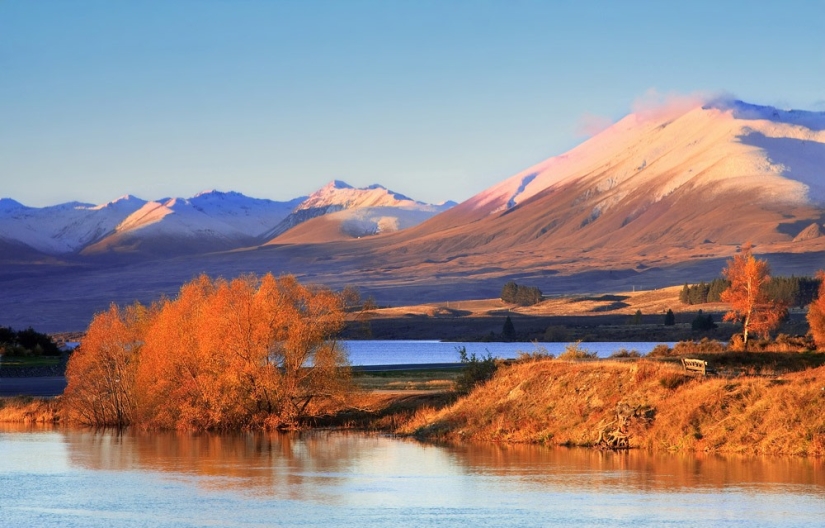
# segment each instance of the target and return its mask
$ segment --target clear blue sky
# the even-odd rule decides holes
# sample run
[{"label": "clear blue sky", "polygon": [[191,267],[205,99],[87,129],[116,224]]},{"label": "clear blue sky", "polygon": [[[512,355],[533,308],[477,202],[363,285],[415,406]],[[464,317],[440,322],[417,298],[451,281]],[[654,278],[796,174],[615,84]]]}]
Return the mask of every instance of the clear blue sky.
[{"label": "clear blue sky", "polygon": [[101,203],[129,193],[148,199],[192,195],[204,189],[236,190],[252,196],[283,200],[311,192],[334,178],[359,186],[377,183],[424,201],[463,200],[542,159],[561,153],[583,140],[582,124],[594,116],[615,120],[629,112],[635,99],[654,89],[661,94],[724,91],[752,103],[825,111],[825,1],[557,1],[205,1],[51,1],[7,0],[0,2],[0,194],[36,207],[72,200]]}]

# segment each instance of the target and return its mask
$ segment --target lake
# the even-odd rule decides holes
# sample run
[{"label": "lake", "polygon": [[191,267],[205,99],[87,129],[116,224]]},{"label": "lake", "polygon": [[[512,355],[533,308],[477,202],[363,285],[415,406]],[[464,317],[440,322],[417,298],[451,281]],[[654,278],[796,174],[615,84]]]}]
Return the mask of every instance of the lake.
[{"label": "lake", "polygon": [[813,459],[656,455],[640,452],[615,453],[581,449],[485,445],[437,446],[377,435],[323,431],[296,434],[256,433],[226,435],[208,434],[117,432],[34,429],[0,424],[0,526],[151,526],[174,527],[205,526],[433,526],[633,526],[821,526],[825,515],[825,461]]},{"label": "lake", "polygon": [[[371,340],[348,340],[343,342],[347,348],[351,364],[359,366],[400,364],[454,363],[459,361],[458,347],[466,347],[468,354],[474,353],[480,357],[490,354],[494,357],[505,359],[515,359],[520,352],[534,352],[541,349],[558,357],[570,343],[550,342],[532,343],[516,342],[462,342]],[[595,353],[604,359],[620,349],[635,350],[643,354],[649,353],[659,342],[588,342],[578,344],[582,348]],[[671,342],[666,344],[671,347],[676,344]]]}]

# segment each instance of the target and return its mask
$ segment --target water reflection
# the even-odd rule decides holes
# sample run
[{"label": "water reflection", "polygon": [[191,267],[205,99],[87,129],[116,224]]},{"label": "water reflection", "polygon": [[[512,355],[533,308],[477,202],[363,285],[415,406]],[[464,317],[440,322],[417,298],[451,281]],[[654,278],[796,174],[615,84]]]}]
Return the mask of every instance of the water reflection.
[{"label": "water reflection", "polygon": [[823,461],[815,459],[655,455],[642,452],[617,453],[531,446],[468,445],[443,447],[377,435],[328,431],[288,434],[271,433],[215,434],[160,433],[18,428],[0,425],[0,525],[62,525],[95,526],[124,525],[147,526],[253,525],[370,526],[405,525],[460,526],[473,525],[564,526],[568,525],[655,526],[671,524],[688,526],[769,526],[816,525],[825,514]]},{"label": "water reflection", "polygon": [[305,433],[190,434],[177,432],[149,433],[124,433],[68,430],[63,433],[68,450],[70,464],[94,470],[149,470],[186,476],[209,477],[203,481],[209,486],[238,486],[306,500],[308,488],[317,489],[321,480],[326,487],[366,476],[416,476],[471,475],[517,479],[534,486],[556,488],[560,491],[590,490],[595,491],[676,492],[722,489],[732,486],[770,491],[771,487],[804,486],[810,493],[825,494],[825,461],[814,458],[750,457],[654,454],[638,451],[616,452],[523,445],[469,445],[443,447],[421,444],[411,440],[356,433],[322,431]]}]

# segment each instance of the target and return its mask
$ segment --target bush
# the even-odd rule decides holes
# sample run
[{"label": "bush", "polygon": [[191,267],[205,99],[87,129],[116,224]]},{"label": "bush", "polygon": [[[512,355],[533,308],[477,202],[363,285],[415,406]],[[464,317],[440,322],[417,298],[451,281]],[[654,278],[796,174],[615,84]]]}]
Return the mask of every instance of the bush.
[{"label": "bush", "polygon": [[590,359],[597,359],[598,357],[597,353],[589,351],[581,346],[581,341],[576,341],[578,342],[568,344],[564,351],[559,355],[558,359],[563,360]]},{"label": "bush", "polygon": [[465,347],[461,346],[456,348],[463,366],[461,374],[455,379],[455,390],[460,394],[468,394],[474,387],[491,379],[498,367],[498,364],[489,352],[486,357],[477,357],[475,353],[468,355]]},{"label": "bush", "polygon": [[629,350],[623,348],[608,356],[611,358],[640,358],[641,354],[636,350],[632,350],[628,351]]},{"label": "bush", "polygon": [[653,349],[647,356],[650,357],[669,357],[672,353],[672,349],[664,344],[657,344]]},{"label": "bush", "polygon": [[691,325],[693,331],[708,331],[716,328],[717,326],[715,323],[711,314],[704,315],[700,309]]},{"label": "bush", "polygon": [[673,355],[679,356],[696,353],[720,353],[725,351],[726,347],[720,342],[715,340],[711,340],[707,338],[703,338],[700,342],[690,341],[681,341],[676,344],[673,349]]},{"label": "bush", "polygon": [[530,352],[519,351],[517,357],[517,362],[526,362],[541,361],[545,360],[554,359],[555,356],[549,352],[546,348],[537,346],[534,351]]}]

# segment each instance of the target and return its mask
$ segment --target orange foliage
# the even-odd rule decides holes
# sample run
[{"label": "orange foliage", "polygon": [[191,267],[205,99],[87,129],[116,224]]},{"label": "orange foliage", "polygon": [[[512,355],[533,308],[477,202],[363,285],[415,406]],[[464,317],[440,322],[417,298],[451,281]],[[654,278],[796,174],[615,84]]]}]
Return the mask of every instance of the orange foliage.
[{"label": "orange foliage", "polygon": [[811,333],[818,349],[825,349],[825,271],[820,270],[817,274],[817,278],[821,281],[818,292],[817,298],[810,304],[807,318],[810,328]]},{"label": "orange foliage", "polygon": [[[313,400],[321,398],[339,398],[347,391],[349,378],[345,355],[331,339],[344,325],[344,299],[328,289],[304,287],[292,277],[275,278],[269,274],[261,278],[246,276],[231,280],[212,280],[204,275],[183,286],[176,299],[163,301],[155,308],[151,321],[141,327],[139,354],[133,370],[133,420],[147,427],[161,428],[212,429],[291,426],[305,414]],[[105,378],[104,373],[96,373],[95,378]]]},{"label": "orange foliage", "polygon": [[743,246],[739,254],[734,256],[723,271],[723,276],[732,283],[721,295],[721,301],[731,304],[731,311],[724,315],[724,320],[742,322],[743,326],[744,347],[748,345],[749,331],[768,339],[771,331],[777,328],[787,313],[787,307],[784,303],[770,299],[764,291],[764,287],[770,280],[770,269],[766,261],[756,259],[752,253],[752,246],[748,243]]},{"label": "orange foliage", "polygon": [[70,418],[88,425],[100,425],[123,426],[131,422],[135,414],[134,381],[137,362],[146,326],[152,315],[151,310],[137,303],[124,309],[112,305],[108,311],[96,314],[77,351],[73,353],[66,370],[67,386],[64,392],[66,403]]}]

